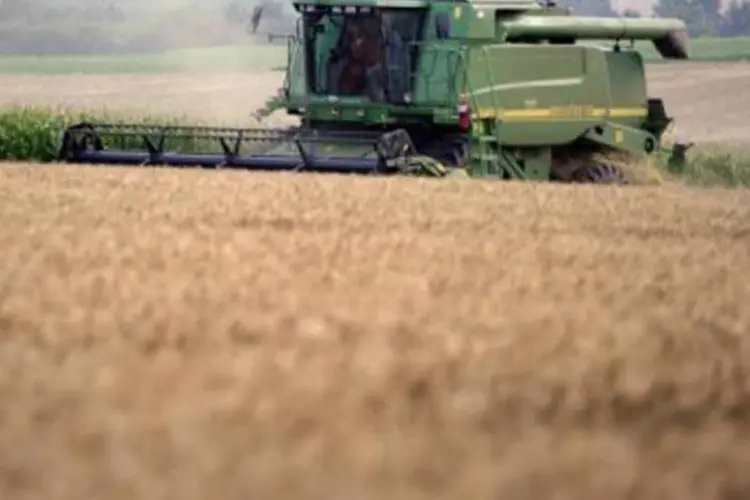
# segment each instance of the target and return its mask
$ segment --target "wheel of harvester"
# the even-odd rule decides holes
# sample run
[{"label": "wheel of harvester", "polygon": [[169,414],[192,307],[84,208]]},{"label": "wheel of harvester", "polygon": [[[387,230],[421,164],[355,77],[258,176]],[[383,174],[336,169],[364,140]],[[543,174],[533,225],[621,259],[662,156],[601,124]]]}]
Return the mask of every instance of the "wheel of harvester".
[{"label": "wheel of harvester", "polygon": [[466,137],[459,135],[456,136],[445,136],[433,138],[426,143],[421,144],[420,151],[424,154],[433,158],[449,169],[446,178],[462,179],[471,177],[465,168],[469,158],[468,146]]},{"label": "wheel of harvester", "polygon": [[577,169],[573,174],[572,181],[579,183],[628,185],[628,182],[620,169],[615,166],[598,163],[594,163]]}]

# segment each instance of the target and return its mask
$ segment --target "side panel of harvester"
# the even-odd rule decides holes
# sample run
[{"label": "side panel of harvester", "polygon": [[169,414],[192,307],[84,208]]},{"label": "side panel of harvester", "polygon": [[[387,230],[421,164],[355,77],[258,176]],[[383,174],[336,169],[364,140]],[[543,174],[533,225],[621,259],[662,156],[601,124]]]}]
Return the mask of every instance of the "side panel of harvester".
[{"label": "side panel of harvester", "polygon": [[476,120],[496,122],[500,128],[503,143],[519,146],[532,146],[568,144],[580,137],[591,127],[603,121],[634,128],[641,128],[647,119],[648,104],[641,57],[638,52],[625,52],[617,53],[595,47],[580,45],[574,46],[499,44],[473,48],[468,55],[470,84],[467,89]]},{"label": "side panel of harvester", "polygon": [[[470,4],[454,4],[446,2],[433,2],[425,19],[422,34],[422,41],[413,53],[418,56],[417,65],[413,68],[414,82],[413,104],[435,114],[435,122],[439,123],[444,119],[450,122],[449,116],[454,113],[466,76],[467,67],[465,57],[466,42],[469,38],[468,29],[473,10]],[[455,117],[451,122],[455,123]]]}]

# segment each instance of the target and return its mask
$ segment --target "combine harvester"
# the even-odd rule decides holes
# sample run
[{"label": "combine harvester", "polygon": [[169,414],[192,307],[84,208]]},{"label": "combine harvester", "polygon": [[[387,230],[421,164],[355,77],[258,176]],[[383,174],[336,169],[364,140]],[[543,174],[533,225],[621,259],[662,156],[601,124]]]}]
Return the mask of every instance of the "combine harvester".
[{"label": "combine harvester", "polygon": [[[600,160],[602,154],[649,155],[661,152],[663,134],[671,121],[661,99],[648,97],[642,56],[633,48],[636,40],[649,40],[664,59],[687,59],[687,26],[679,19],[634,19],[573,16],[569,9],[530,0],[442,1],[423,0],[301,0],[293,3],[298,14],[296,35],[289,37],[285,82],[275,104],[301,120],[299,126],[285,129],[241,129],[81,123],[65,131],[60,151],[61,162],[125,165],[159,165],[346,173],[484,177],[569,182],[625,183],[623,173],[614,165]],[[589,42],[611,40],[611,48]]]}]

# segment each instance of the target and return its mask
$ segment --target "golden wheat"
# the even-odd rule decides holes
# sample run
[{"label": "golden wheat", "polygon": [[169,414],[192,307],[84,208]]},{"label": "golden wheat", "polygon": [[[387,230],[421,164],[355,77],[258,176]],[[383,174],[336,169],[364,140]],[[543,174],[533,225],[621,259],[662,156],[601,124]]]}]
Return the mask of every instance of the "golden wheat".
[{"label": "golden wheat", "polygon": [[625,188],[512,183],[136,169],[7,166],[0,169],[0,333],[0,497],[18,499],[203,499],[207,498],[572,499],[700,500],[750,494],[748,469],[750,378],[750,194],[742,191],[694,190],[672,186]]}]

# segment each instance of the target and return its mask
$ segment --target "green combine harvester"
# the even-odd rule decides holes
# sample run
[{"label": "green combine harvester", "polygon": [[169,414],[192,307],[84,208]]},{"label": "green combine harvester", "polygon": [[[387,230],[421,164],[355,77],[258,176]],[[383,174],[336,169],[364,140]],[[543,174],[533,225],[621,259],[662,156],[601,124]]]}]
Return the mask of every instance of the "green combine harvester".
[{"label": "green combine harvester", "polygon": [[[65,131],[60,151],[61,162],[122,165],[159,165],[393,175],[462,176],[573,182],[625,183],[623,174],[615,165],[599,160],[608,154],[640,156],[661,152],[663,135],[671,121],[661,99],[648,97],[643,58],[633,47],[636,40],[649,40],[664,59],[687,59],[687,28],[682,20],[611,18],[573,16],[569,9],[530,0],[445,1],[419,0],[299,0],[293,4],[298,14],[296,35],[289,37],[285,82],[275,105],[300,118],[299,126],[281,129],[190,127],[79,123]],[[593,44],[605,40],[613,41],[610,47]]]}]

